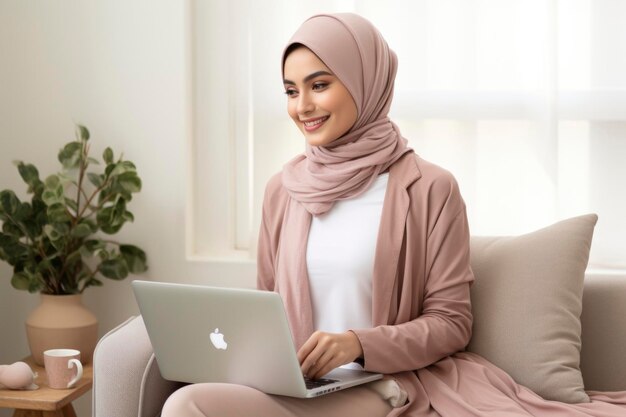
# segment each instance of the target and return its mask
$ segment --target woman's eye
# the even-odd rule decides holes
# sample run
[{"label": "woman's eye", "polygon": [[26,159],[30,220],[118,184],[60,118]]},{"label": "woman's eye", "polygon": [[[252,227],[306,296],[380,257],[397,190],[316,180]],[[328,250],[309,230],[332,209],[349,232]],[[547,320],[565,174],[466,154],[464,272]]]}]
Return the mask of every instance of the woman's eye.
[{"label": "woman's eye", "polygon": [[289,89],[285,91],[285,94],[289,97],[293,96],[293,95],[297,94],[296,90],[290,89]]},{"label": "woman's eye", "polygon": [[321,83],[315,83],[312,87],[313,90],[322,90],[329,84],[320,82]]}]

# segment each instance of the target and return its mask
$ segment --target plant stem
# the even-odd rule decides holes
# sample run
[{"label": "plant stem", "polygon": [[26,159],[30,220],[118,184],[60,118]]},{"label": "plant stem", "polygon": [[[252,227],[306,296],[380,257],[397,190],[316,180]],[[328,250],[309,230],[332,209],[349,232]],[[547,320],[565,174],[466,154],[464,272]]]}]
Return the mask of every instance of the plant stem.
[{"label": "plant stem", "polygon": [[[83,188],[78,188],[77,191],[80,192],[85,200],[88,200],[88,197],[86,193]],[[78,187],[78,185],[76,184],[72,184],[75,185]]]},{"label": "plant stem", "polygon": [[65,206],[65,212],[72,218],[72,222],[74,222],[76,218],[75,215],[76,213],[73,214],[68,208],[69,207]]},{"label": "plant stem", "polygon": [[109,185],[109,180],[107,179],[102,185],[96,189],[88,199],[85,204],[85,205],[78,215],[78,216],[82,218],[85,213],[85,212],[89,207],[92,211],[93,212],[88,215],[90,215],[94,213],[101,208],[102,204],[110,197],[108,196],[99,204],[95,207],[95,210],[92,206],[91,208],[91,202],[105,187]]},{"label": "plant stem", "polygon": [[88,200],[88,198],[86,192],[82,189],[80,190],[83,195],[83,197],[86,199],[84,200]]},{"label": "plant stem", "polygon": [[85,279],[81,289],[79,290],[81,294],[87,287],[87,285],[90,280],[95,277],[95,275],[99,272],[101,264],[101,262],[96,269]]},{"label": "plant stem", "polygon": [[86,158],[88,151],[88,147],[86,141],[82,140],[82,146],[81,153],[79,175],[78,182],[77,199],[76,197],[77,205],[77,215],[72,223],[72,228],[77,224],[80,218],[82,213],[80,210],[80,201],[82,188],[82,184],[86,168]]},{"label": "plant stem", "polygon": [[[49,266],[50,275],[51,279],[47,280],[44,279],[46,285],[52,294],[59,294],[58,278],[55,270],[52,266]],[[47,257],[41,242],[39,242],[37,247],[39,251],[39,255],[41,256],[42,260]]]}]

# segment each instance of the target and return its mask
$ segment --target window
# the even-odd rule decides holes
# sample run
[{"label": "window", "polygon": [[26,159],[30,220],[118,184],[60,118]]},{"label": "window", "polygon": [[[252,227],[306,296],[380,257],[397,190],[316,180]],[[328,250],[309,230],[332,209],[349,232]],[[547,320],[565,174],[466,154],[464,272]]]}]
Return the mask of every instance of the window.
[{"label": "window", "polygon": [[481,0],[327,1],[309,2],[236,0],[230,1],[192,1],[194,129],[190,155],[192,184],[188,253],[194,256],[253,260],[265,183],[284,163],[304,149],[303,139],[286,114],[280,74],[280,55],[290,36],[305,18],[319,12],[354,11],[373,21],[400,58],[392,116],[417,153],[455,173],[467,204],[472,234],[516,234],[528,232],[567,217],[590,212],[599,213],[590,262],[593,268],[626,269],[626,255],[619,244],[626,231],[626,125],[626,27],[620,18],[626,15],[626,2],[610,0]]}]

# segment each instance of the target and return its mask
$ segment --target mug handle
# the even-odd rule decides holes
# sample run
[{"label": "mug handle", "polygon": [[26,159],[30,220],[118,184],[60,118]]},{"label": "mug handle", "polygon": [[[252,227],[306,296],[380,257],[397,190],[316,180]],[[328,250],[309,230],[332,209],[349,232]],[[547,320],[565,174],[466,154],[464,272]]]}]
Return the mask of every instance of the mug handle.
[{"label": "mug handle", "polygon": [[77,369],[77,375],[68,383],[67,388],[71,388],[75,386],[78,381],[82,378],[83,372],[83,367],[81,363],[78,359],[70,359],[68,362],[68,369],[72,369],[72,365],[75,365]]}]

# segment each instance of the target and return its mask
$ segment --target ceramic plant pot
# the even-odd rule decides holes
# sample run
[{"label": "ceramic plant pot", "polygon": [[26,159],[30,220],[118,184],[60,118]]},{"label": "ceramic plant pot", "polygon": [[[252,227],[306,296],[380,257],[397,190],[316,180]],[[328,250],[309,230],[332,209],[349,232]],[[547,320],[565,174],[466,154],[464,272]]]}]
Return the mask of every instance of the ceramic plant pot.
[{"label": "ceramic plant pot", "polygon": [[38,365],[44,366],[43,351],[50,349],[78,349],[81,353],[81,362],[86,363],[91,363],[97,340],[97,317],[83,305],[81,295],[51,295],[41,294],[41,304],[32,311],[26,321],[27,336],[32,356]]}]

